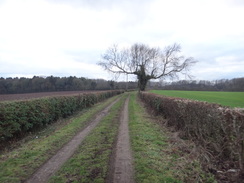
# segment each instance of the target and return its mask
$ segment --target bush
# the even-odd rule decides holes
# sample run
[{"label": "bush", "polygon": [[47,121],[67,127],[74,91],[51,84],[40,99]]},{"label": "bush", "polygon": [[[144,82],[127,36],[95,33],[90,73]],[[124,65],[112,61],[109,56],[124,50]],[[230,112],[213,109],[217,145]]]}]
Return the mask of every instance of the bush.
[{"label": "bush", "polygon": [[71,115],[75,112],[83,109],[93,105],[96,103],[113,96],[122,93],[122,91],[102,91],[104,92],[88,93],[71,96],[62,96],[42,98],[30,100],[21,101],[5,102],[0,103],[0,141],[5,140],[9,138],[24,134],[29,131],[41,126],[44,126],[55,121],[60,118],[64,118]]},{"label": "bush", "polygon": [[180,131],[183,138],[190,139],[203,148],[205,153],[203,156],[208,167],[212,164],[211,168],[216,170],[225,169],[240,169],[240,174],[244,175],[244,113],[237,109],[231,109],[217,104],[213,104],[205,102],[195,101],[186,99],[167,97],[160,95],[145,92],[141,92],[140,98],[158,114],[162,115],[167,118],[167,125],[175,128],[173,129]]}]

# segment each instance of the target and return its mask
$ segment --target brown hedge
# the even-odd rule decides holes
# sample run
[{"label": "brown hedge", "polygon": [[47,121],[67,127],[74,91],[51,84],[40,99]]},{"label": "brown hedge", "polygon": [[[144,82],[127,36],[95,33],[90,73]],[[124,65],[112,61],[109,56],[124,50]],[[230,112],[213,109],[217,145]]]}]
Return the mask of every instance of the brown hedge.
[{"label": "brown hedge", "polygon": [[147,105],[154,109],[158,114],[162,115],[168,119],[167,125],[171,126],[180,131],[183,138],[191,139],[205,150],[205,159],[208,164],[212,164],[212,169],[233,169],[240,170],[240,175],[244,173],[244,113],[237,109],[232,109],[215,104],[179,98],[173,98],[141,91],[140,97]]},{"label": "brown hedge", "polygon": [[41,126],[44,126],[55,121],[60,118],[69,116],[75,112],[86,108],[92,105],[105,99],[113,96],[122,93],[122,91],[117,90],[115,91],[106,91],[90,93],[83,93],[78,95],[66,96],[49,97],[29,100],[20,101],[2,102],[0,104],[0,142],[5,140],[11,137],[22,135],[31,130]]}]

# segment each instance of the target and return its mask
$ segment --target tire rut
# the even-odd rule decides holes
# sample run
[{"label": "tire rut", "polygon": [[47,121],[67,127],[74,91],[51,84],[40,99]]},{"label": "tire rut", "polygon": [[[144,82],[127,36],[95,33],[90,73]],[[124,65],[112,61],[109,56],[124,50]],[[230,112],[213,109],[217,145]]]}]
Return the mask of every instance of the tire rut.
[{"label": "tire rut", "polygon": [[127,97],[121,115],[120,120],[120,124],[119,129],[118,138],[115,151],[115,155],[114,164],[112,165],[113,169],[111,171],[110,176],[112,173],[112,182],[115,183],[134,183],[134,177],[133,160],[130,145],[129,131],[128,124],[129,119],[128,115],[128,111],[129,97]]},{"label": "tire rut", "polygon": [[42,183],[47,182],[50,177],[71,157],[74,153],[75,151],[84,139],[92,130],[101,120],[104,116],[106,116],[113,105],[121,99],[119,98],[107,106],[107,107],[97,114],[94,120],[92,120],[86,128],[79,132],[65,145],[53,156],[36,171],[26,182],[27,183]]}]

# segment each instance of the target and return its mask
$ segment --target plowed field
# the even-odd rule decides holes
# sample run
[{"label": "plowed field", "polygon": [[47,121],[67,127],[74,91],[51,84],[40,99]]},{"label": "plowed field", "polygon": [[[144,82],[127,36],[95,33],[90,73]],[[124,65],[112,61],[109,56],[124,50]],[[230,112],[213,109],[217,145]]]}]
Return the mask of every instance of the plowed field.
[{"label": "plowed field", "polygon": [[37,98],[47,97],[54,96],[64,96],[77,95],[81,93],[92,92],[94,91],[62,91],[60,92],[49,92],[33,93],[17,94],[4,94],[0,95],[0,101],[5,101],[22,100],[27,100]]}]

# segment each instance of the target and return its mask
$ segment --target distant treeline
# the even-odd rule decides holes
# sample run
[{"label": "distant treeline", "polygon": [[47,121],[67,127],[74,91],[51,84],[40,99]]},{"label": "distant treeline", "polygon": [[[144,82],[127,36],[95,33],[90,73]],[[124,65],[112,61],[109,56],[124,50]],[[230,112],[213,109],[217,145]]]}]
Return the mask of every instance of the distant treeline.
[{"label": "distant treeline", "polygon": [[122,82],[108,81],[101,79],[88,79],[83,77],[79,77],[81,78],[71,76],[69,77],[53,77],[55,76],[43,77],[35,76],[32,78],[27,78],[23,77],[19,78],[18,77],[14,78],[0,78],[0,94],[5,94],[26,93],[41,92],[62,91],[66,91],[89,90],[103,90],[124,89],[134,89],[138,86],[136,82]]},{"label": "distant treeline", "polygon": [[[110,80],[109,81],[102,79],[90,79],[82,77],[79,78],[74,76],[66,77],[57,77],[51,76],[45,77],[35,76],[32,78],[27,78],[23,77],[19,78],[18,77],[12,78],[0,78],[0,94],[30,93],[37,92],[65,91],[95,90],[102,90],[125,89],[137,89],[137,82],[118,82]],[[176,90],[183,90],[206,91],[244,91],[244,78],[235,78],[230,80],[226,79],[216,80],[212,81],[202,80],[183,80],[172,82],[149,82],[147,89],[153,89]]]},{"label": "distant treeline", "polygon": [[233,78],[235,79],[227,80],[229,79],[224,79],[212,81],[200,80],[201,81],[191,80],[192,81],[186,80],[182,80],[174,82],[164,82],[159,84],[153,87],[157,87],[158,89],[173,90],[185,90],[204,91],[244,91],[244,78]]}]

